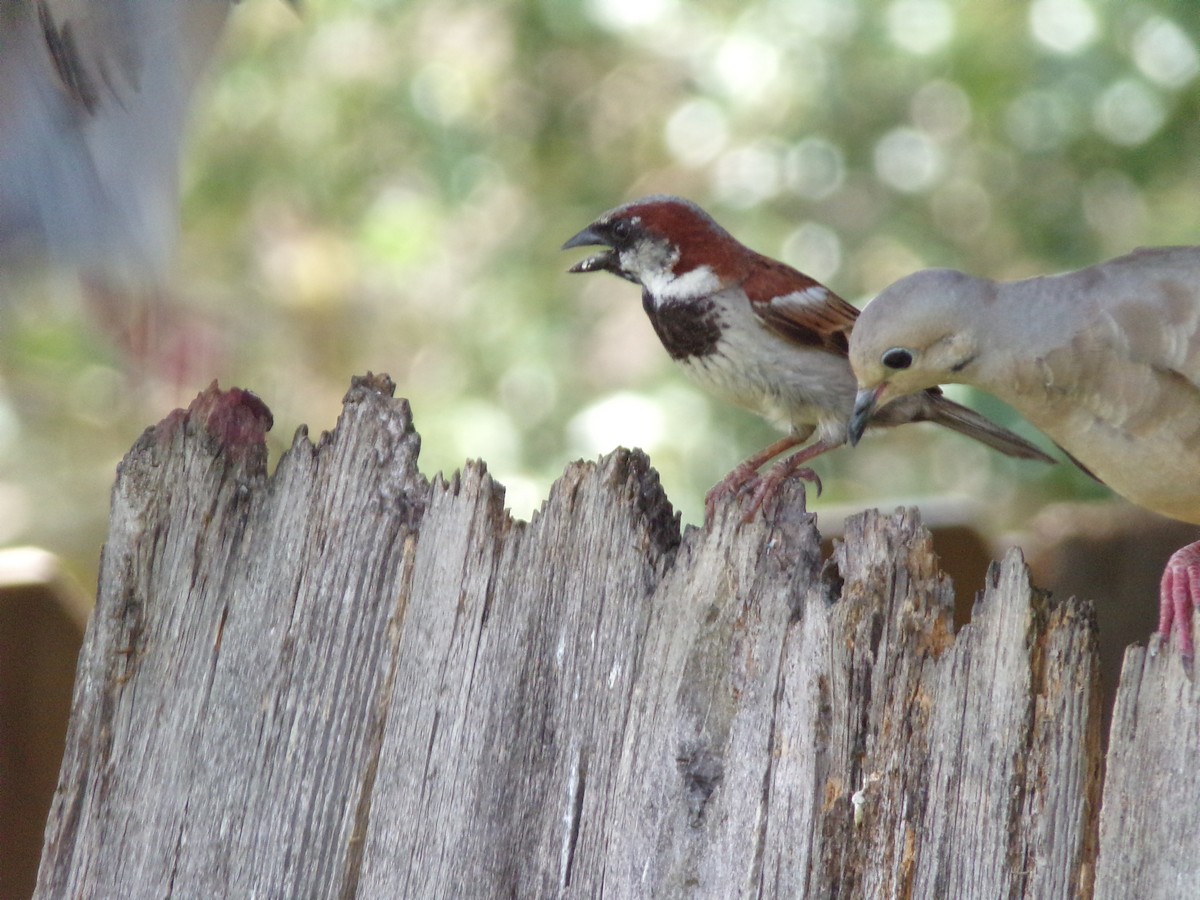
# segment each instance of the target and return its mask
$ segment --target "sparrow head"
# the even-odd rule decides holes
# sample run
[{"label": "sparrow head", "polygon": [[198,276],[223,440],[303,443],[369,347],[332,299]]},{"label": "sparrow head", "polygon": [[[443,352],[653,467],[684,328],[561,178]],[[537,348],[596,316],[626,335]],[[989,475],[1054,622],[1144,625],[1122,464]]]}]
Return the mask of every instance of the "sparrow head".
[{"label": "sparrow head", "polygon": [[601,246],[607,248],[570,267],[571,272],[607,271],[640,285],[658,298],[680,298],[713,292],[736,278],[744,267],[749,251],[696,204],[679,197],[656,195],[637,200],[607,212],[566,242],[563,249],[585,246]]},{"label": "sparrow head", "polygon": [[994,284],[951,270],[942,269],[917,272],[890,285],[860,313],[850,336],[849,355],[859,388],[849,427],[850,442],[856,444],[874,410],[898,398],[942,384],[970,382],[971,371],[980,356],[982,345],[973,323],[994,292]]}]

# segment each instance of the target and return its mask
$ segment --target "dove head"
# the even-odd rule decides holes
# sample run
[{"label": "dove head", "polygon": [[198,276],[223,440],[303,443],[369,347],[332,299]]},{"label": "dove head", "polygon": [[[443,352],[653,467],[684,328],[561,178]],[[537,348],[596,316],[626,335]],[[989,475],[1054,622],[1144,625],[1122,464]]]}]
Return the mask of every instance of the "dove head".
[{"label": "dove head", "polygon": [[863,427],[873,411],[894,399],[945,383],[970,383],[981,349],[979,324],[994,293],[994,284],[951,270],[925,270],[906,277],[888,287],[864,309],[854,325],[848,350],[859,388],[854,420]]}]

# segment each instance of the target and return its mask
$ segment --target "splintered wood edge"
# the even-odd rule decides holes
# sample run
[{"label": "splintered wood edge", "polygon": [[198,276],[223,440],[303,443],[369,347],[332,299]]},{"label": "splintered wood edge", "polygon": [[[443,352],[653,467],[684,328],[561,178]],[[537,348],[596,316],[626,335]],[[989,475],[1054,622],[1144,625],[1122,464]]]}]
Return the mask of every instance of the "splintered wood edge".
[{"label": "splintered wood edge", "polygon": [[[433,491],[457,492],[467,480],[484,487],[493,515],[503,497],[503,487],[491,479],[482,463],[468,464],[463,471],[430,484],[415,469],[420,443],[407,402],[393,399],[394,385],[387,376],[367,376],[351,383],[337,427],[314,447],[301,427],[289,453],[315,452],[337,441],[344,431],[351,432],[345,454],[367,449],[379,455],[374,464],[399,471],[393,479],[383,478],[382,500],[410,504],[412,528],[419,529]],[[869,509],[847,522],[847,539],[840,543],[833,556],[839,574],[812,572],[818,589],[845,608],[863,601],[862,591],[879,589],[872,582],[873,571],[855,571],[854,558],[873,557],[904,578],[914,578],[929,587],[932,604],[914,610],[916,628],[932,621],[934,638],[925,648],[935,658],[954,646],[961,636],[937,624],[950,615],[948,582],[932,552],[929,535],[916,510],[900,510],[890,516]],[[254,394],[240,390],[222,391],[214,384],[186,410],[178,410],[146,434],[134,449],[170,452],[182,435],[199,433],[228,462],[261,476],[265,473],[265,434],[271,423],[270,412]],[[681,542],[679,514],[674,511],[648,458],[640,451],[617,450],[595,462],[572,463],[551,489],[551,495],[574,492],[595,472],[616,492],[612,496],[632,500],[650,551],[667,560],[659,578],[664,580]],[[793,546],[801,534],[810,539],[811,515],[799,513],[794,492],[785,494],[776,520],[761,518],[743,529],[736,504],[725,504],[714,524],[695,536],[697,541],[725,545],[754,543],[784,566],[795,559]],[[1069,601],[1055,603],[1028,585],[1028,572],[1018,551],[993,568],[982,604],[1007,580],[1023,581],[1033,611],[1028,639],[1036,643],[1056,627],[1094,627],[1084,605]],[[358,447],[346,418],[362,413],[377,423],[383,409],[386,440]],[[1054,611],[1084,609],[1083,618]],[[870,546],[863,545],[863,535],[873,535]],[[1039,696],[1036,677],[1032,686],[1035,697]],[[504,510],[508,526],[514,522]]]}]

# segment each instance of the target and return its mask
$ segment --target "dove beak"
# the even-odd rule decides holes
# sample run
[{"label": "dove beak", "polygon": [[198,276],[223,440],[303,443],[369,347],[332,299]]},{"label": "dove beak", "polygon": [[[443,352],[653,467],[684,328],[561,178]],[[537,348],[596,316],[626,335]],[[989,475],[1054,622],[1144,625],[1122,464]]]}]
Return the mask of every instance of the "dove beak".
[{"label": "dove beak", "polygon": [[848,424],[848,436],[851,446],[857,445],[872,415],[877,407],[879,398],[886,388],[886,381],[874,388],[866,388],[858,391],[853,411]]}]

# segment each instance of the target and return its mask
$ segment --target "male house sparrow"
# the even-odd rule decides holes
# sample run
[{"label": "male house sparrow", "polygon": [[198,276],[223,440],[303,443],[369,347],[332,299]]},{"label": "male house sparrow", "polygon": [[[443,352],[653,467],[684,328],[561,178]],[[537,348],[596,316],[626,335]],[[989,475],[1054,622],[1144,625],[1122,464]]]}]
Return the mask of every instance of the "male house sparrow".
[{"label": "male house sparrow", "polygon": [[[608,211],[565,243],[562,249],[598,245],[608,248],[573,265],[570,272],[608,271],[642,286],[643,306],[666,350],[692,380],[723,399],[755,412],[789,434],[738,465],[706,495],[706,518],[711,521],[719,499],[750,490],[745,522],[792,476],[814,482],[820,491],[820,478],[803,464],[847,441],[847,422],[855,404],[856,382],[848,360],[848,338],[859,311],[805,274],[745,247],[693,202],[673,196],[650,196]],[[1010,456],[1053,462],[1050,458],[1025,440],[948,399],[935,387],[889,405],[871,419],[872,426],[889,426],[930,420],[976,439]],[[807,442],[816,439],[761,476],[758,471],[772,459]]]}]

